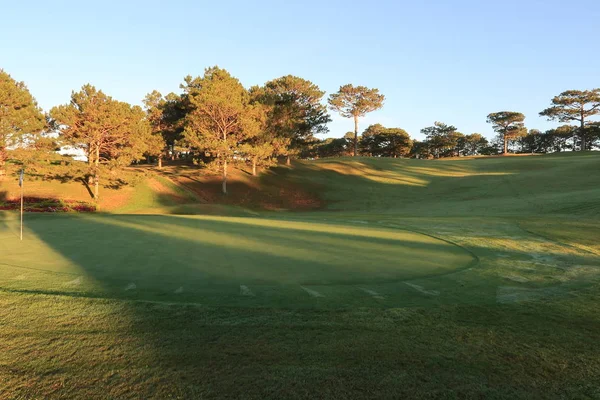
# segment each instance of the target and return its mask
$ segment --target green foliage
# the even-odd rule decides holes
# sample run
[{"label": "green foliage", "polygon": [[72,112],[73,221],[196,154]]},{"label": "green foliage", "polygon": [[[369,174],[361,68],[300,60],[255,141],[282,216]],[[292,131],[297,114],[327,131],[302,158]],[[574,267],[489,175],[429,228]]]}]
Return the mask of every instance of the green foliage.
[{"label": "green foliage", "polygon": [[[519,138],[516,143],[516,150],[520,153],[551,153],[565,151],[572,151],[580,148],[580,129],[572,125],[563,125],[553,129],[543,132],[532,128],[526,135]],[[587,148],[591,149],[600,145],[600,132],[599,125],[595,123],[588,123],[585,128],[587,140]]]},{"label": "green foliage", "polygon": [[152,129],[153,136],[152,141],[149,145],[148,155],[158,156],[160,161],[165,154],[169,151],[173,152],[174,147],[177,142],[181,140],[183,129],[183,120],[185,113],[182,97],[172,93],[169,94],[164,98],[160,92],[155,90],[147,95],[143,101],[149,123]]},{"label": "green foliage", "polygon": [[346,118],[363,117],[367,114],[381,108],[385,99],[385,95],[379,94],[378,88],[370,89],[363,86],[358,86],[354,87],[351,83],[340,87],[337,93],[331,94],[328,101],[331,109],[339,113]]},{"label": "green foliage", "polygon": [[518,139],[518,144],[520,148],[520,152],[527,153],[533,153],[542,152],[541,149],[543,134],[542,132],[536,129],[529,129],[526,135],[522,136]]},{"label": "green foliage", "polygon": [[540,137],[540,147],[543,152],[559,152],[567,150],[573,150],[575,145],[573,142],[573,138],[578,129],[576,127],[569,125],[563,125],[547,131]]},{"label": "green foliage", "polygon": [[345,137],[341,138],[329,138],[325,139],[319,143],[315,147],[315,158],[335,157],[339,157],[346,156],[351,154],[351,145],[352,141],[349,140]]},{"label": "green foliage", "polygon": [[524,125],[524,121],[525,117],[522,113],[510,111],[499,111],[501,112],[492,113],[487,116],[487,122],[492,124],[494,130],[499,134],[502,139],[504,144],[503,152],[505,155],[508,151],[508,143],[510,141],[527,134],[527,131]]},{"label": "green foliage", "polygon": [[42,132],[46,125],[44,116],[36,101],[23,82],[17,82],[7,73],[0,68],[0,177],[4,174],[3,168],[7,158],[7,149],[16,146],[23,146],[35,142],[37,135]]},{"label": "green foliage", "polygon": [[50,112],[51,122],[53,126],[59,133],[61,140],[74,148],[83,150],[87,158],[89,166],[89,174],[94,177],[94,197],[98,199],[99,174],[101,169],[119,169],[144,156],[153,140],[150,126],[145,113],[139,106],[132,106],[127,103],[114,100],[88,83],[82,87],[81,91],[72,93],[70,104],[54,107]]},{"label": "green foliage", "polygon": [[485,137],[478,133],[474,133],[472,134],[459,136],[456,147],[457,153],[462,156],[469,156],[480,155],[485,154],[489,146],[489,142]]},{"label": "green foliage", "polygon": [[463,135],[457,131],[457,128],[451,125],[436,121],[433,126],[428,127],[421,129],[421,133],[425,135],[429,151],[435,158],[458,155],[456,148],[460,139]]},{"label": "green foliage", "polygon": [[586,135],[589,146],[590,149],[595,148],[600,148],[600,122],[591,122],[586,125]]},{"label": "green foliage", "polygon": [[276,147],[272,142],[266,141],[263,135],[259,135],[242,144],[239,149],[240,153],[250,161],[252,166],[252,175],[257,176],[257,166],[271,166],[276,164],[276,159],[273,157],[276,152]]},{"label": "green foliage", "polygon": [[298,154],[308,143],[312,141],[315,135],[328,132],[327,124],[331,119],[325,106],[320,103],[324,93],[318,86],[307,80],[292,75],[288,75],[267,82],[263,87],[254,87],[250,89],[252,103],[258,103],[263,105],[267,114],[265,131],[273,140],[278,140],[277,152],[281,155],[291,155]]},{"label": "green foliage", "polygon": [[263,107],[251,105],[248,92],[237,79],[231,76],[226,70],[214,67],[205,70],[204,76],[194,79],[186,78],[188,90],[186,94],[191,108],[185,119],[184,139],[193,147],[205,153],[208,158],[207,166],[217,170],[221,170],[223,174],[223,193],[227,192],[226,186],[227,180],[228,163],[232,162],[237,154],[241,154],[247,148],[246,141],[255,137],[260,133],[261,123],[263,116]]},{"label": "green foliage", "polygon": [[422,141],[414,140],[409,154],[410,157],[420,159],[428,159],[432,157],[431,150],[429,145],[427,141]]},{"label": "green foliage", "polygon": [[380,124],[376,124],[368,127],[360,138],[359,146],[361,154],[366,155],[380,157],[404,157],[408,155],[412,146],[412,141],[408,133],[404,130],[400,128],[385,128]]},{"label": "green foliage", "polygon": [[345,133],[343,137],[349,141],[353,141],[355,136],[355,133],[352,131],[348,131],[350,132]]},{"label": "green foliage", "polygon": [[540,112],[540,116],[545,116],[550,120],[554,120],[565,123],[576,122],[580,125],[578,134],[581,142],[580,147],[582,151],[586,151],[588,139],[593,141],[593,132],[585,128],[590,124],[589,117],[600,114],[600,89],[594,89],[581,91],[577,90],[569,90],[562,93],[552,99],[552,106]]},{"label": "green foliage", "polygon": [[363,86],[357,86],[355,87],[351,84],[347,84],[340,87],[338,92],[330,95],[328,101],[330,108],[346,118],[353,118],[355,123],[354,150],[354,156],[357,156],[358,146],[358,118],[361,117],[382,107],[385,99],[385,95],[379,94],[379,90],[375,88],[371,89]]}]

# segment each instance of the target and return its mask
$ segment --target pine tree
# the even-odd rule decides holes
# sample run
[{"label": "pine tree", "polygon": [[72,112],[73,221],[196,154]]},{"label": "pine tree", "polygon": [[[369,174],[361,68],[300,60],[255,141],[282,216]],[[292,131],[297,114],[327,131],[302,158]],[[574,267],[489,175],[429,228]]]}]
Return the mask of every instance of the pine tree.
[{"label": "pine tree", "polygon": [[363,86],[354,87],[351,83],[340,87],[337,93],[331,94],[328,101],[331,109],[339,113],[346,118],[353,118],[355,127],[354,146],[354,156],[357,156],[358,148],[358,119],[364,116],[368,113],[381,108],[385,99],[385,95],[379,94],[379,89],[370,89]]},{"label": "pine tree", "polygon": [[227,195],[227,185],[228,165],[238,157],[244,150],[244,145],[248,140],[257,136],[260,131],[260,114],[262,110],[250,104],[248,92],[237,79],[231,76],[226,70],[217,67],[207,68],[203,77],[195,79],[187,94],[190,104],[190,110],[186,116],[185,123],[184,138],[192,146],[204,152],[210,159],[208,166],[221,171],[222,175],[222,192]]},{"label": "pine tree", "polygon": [[7,150],[14,146],[27,144],[29,136],[29,141],[43,130],[46,125],[44,116],[36,101],[29,91],[24,83],[15,81],[8,73],[0,69],[0,178],[5,174],[4,167],[8,156]]}]

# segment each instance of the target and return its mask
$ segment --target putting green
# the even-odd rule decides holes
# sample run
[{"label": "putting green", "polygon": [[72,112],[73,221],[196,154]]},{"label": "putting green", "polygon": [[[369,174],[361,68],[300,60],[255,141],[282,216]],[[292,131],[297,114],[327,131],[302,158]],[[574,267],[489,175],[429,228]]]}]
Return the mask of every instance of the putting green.
[{"label": "putting green", "polygon": [[27,218],[24,242],[20,242],[17,235],[18,225],[16,219],[0,223],[0,252],[3,256],[0,262],[0,287],[16,289],[96,292],[100,290],[117,293],[148,291],[171,296],[179,290],[188,293],[222,290],[226,286],[238,289],[241,285],[336,285],[377,283],[412,279],[447,273],[464,267],[472,261],[472,256],[460,247],[432,237],[399,229],[384,228],[358,224],[301,222],[270,219],[203,216],[169,216],[37,215]]}]

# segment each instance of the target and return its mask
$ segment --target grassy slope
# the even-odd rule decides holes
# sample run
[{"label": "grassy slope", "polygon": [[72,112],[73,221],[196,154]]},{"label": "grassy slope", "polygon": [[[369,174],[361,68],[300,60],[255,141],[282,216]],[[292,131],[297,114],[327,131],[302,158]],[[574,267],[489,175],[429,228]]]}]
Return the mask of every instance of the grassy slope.
[{"label": "grassy slope", "polygon": [[[221,178],[196,167],[180,166],[168,166],[160,171],[153,167],[139,166],[126,169],[120,173],[130,182],[118,188],[111,187],[112,183],[106,179],[101,179],[99,210],[104,212],[123,214],[184,214],[245,215],[254,214],[248,209],[265,210],[304,210],[321,208],[322,204],[317,193],[310,187],[306,188],[278,175],[272,176],[265,174],[260,178],[251,176],[245,169],[231,168],[228,181],[229,195],[224,197],[221,192]],[[47,165],[39,168],[39,171],[29,171],[25,178],[25,196],[29,198],[74,200],[93,203],[92,195],[83,183],[70,177],[67,167],[55,165]],[[6,199],[18,199],[21,193],[18,184],[19,166],[8,164],[8,176],[0,180],[0,205]]]},{"label": "grassy slope", "polygon": [[[294,213],[262,212],[263,219],[207,217],[85,217],[74,224],[63,218],[52,228],[49,216],[40,216],[29,228],[36,239],[23,247],[15,241],[15,220],[0,219],[1,250],[11,258],[0,277],[0,333],[0,398],[31,397],[72,398],[208,398],[227,397],[250,398],[600,398],[600,320],[597,311],[600,306],[599,155],[567,155],[436,161],[362,159],[339,159],[300,163],[293,169],[281,168],[262,176],[259,183],[272,188],[282,181],[324,197],[331,212]],[[398,254],[397,265],[411,265],[403,250],[366,241],[370,231],[409,240],[406,229],[431,235],[464,248],[478,258],[477,266],[451,274],[400,281],[371,279],[371,275],[382,271],[370,261]],[[291,275],[268,265],[275,252],[300,260],[289,264],[297,271],[307,254],[328,260],[322,267],[305,261],[306,268],[322,280],[336,279],[333,266],[356,265],[353,286],[335,282],[309,286],[326,296],[314,299],[296,285],[284,283]],[[138,192],[139,204],[124,204],[131,211],[146,212],[186,210],[190,213],[229,212],[210,205],[189,205],[184,192],[148,185],[148,193]],[[222,275],[239,268],[231,282],[194,287],[194,268],[209,259],[207,271]],[[248,281],[254,296],[243,296],[238,278],[254,271],[278,282]],[[63,275],[21,268],[23,263],[49,268],[73,268]],[[216,254],[207,244],[220,239],[240,244]],[[134,290],[122,290],[132,273],[149,277]],[[254,193],[238,204],[258,209],[266,202]],[[165,294],[179,284],[191,289],[183,294]],[[205,193],[202,188],[185,186],[197,196]],[[153,272],[162,267],[169,273],[158,278]],[[332,236],[341,228],[352,235]],[[352,277],[340,269],[340,281]],[[259,255],[249,249],[266,250],[272,253]],[[165,283],[162,292],[149,286]],[[170,281],[181,275],[185,283]],[[172,253],[174,264],[164,261]],[[359,289],[375,291],[379,298]],[[104,267],[116,273],[103,275]],[[98,241],[85,240],[96,234]]]},{"label": "grassy slope", "polygon": [[577,154],[560,154],[544,156],[510,157],[494,157],[430,161],[432,160],[353,158],[328,159],[302,163],[301,168],[289,172],[294,178],[320,184],[331,210],[388,212],[398,215],[452,215],[465,216],[470,215],[485,216],[496,215],[521,217],[525,215],[558,214],[600,217],[600,205],[597,200],[600,196],[600,153],[588,153],[583,155]]}]

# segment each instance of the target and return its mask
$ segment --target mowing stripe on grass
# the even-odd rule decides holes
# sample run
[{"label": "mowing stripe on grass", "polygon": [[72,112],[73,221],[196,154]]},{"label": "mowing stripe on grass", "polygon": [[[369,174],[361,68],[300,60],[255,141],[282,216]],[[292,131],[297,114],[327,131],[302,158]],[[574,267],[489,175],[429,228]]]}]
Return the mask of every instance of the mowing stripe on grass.
[{"label": "mowing stripe on grass", "polygon": [[303,286],[299,286],[305,291],[312,297],[318,298],[319,297],[325,297],[324,295],[314,290],[307,288]]},{"label": "mowing stripe on grass", "polygon": [[405,282],[405,284],[420,292],[424,294],[436,296],[439,295],[439,291],[431,290],[425,290],[422,286]]},{"label": "mowing stripe on grass", "polygon": [[359,288],[359,289],[368,294],[374,298],[379,300],[383,300],[384,298],[385,297],[381,295],[375,291],[368,289],[360,287]]},{"label": "mowing stripe on grass", "polygon": [[243,296],[247,296],[251,297],[255,296],[253,292],[246,286],[244,285],[240,285],[240,294]]}]

